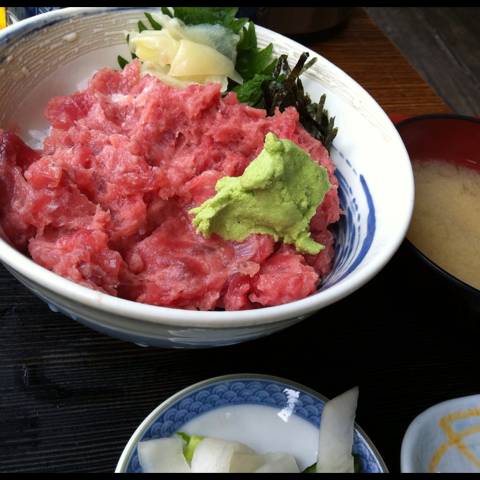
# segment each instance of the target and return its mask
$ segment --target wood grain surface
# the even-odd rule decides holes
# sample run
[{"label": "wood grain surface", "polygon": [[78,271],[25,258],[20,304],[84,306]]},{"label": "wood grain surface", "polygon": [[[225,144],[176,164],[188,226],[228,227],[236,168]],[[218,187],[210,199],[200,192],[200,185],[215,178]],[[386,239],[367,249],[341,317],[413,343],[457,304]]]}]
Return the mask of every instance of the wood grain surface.
[{"label": "wood grain surface", "polygon": [[386,8],[370,7],[366,10],[373,19],[389,36],[426,80],[445,101],[453,111],[465,115],[480,116],[480,32],[478,27],[480,23],[480,7],[392,7]]},{"label": "wood grain surface", "polygon": [[[222,374],[253,372],[282,376],[304,384],[330,397],[356,384],[360,386],[358,421],[376,445],[392,471],[398,471],[401,440],[407,426],[422,410],[441,400],[479,392],[479,381],[472,368],[478,362],[478,317],[461,296],[433,274],[404,245],[388,266],[370,283],[346,299],[319,312],[295,327],[261,340],[227,348],[192,351],[180,350],[145,349],[101,335],[55,313],[18,283],[0,267],[0,472],[112,472],[127,441],[138,425],[156,406],[177,391],[198,381]],[[413,114],[447,109],[364,14],[357,12],[346,28],[333,38],[312,43],[314,47],[362,83],[389,112]]]},{"label": "wood grain surface", "polygon": [[449,112],[449,108],[443,101],[420,76],[402,54],[373,23],[363,10],[358,8],[354,10],[348,24],[332,38],[317,42],[313,41],[309,46],[341,68],[365,88],[389,114],[420,115],[418,114]]}]

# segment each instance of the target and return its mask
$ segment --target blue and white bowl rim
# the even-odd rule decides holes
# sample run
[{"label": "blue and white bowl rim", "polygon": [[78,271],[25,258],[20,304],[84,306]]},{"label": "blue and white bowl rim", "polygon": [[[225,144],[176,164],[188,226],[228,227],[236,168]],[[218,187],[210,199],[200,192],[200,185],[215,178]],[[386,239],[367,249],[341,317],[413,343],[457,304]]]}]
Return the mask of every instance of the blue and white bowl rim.
[{"label": "blue and white bowl rim", "polygon": [[[254,381],[267,382],[293,388],[324,403],[328,401],[328,398],[310,388],[296,382],[280,377],[268,375],[246,373],[248,374],[233,374],[215,377],[199,382],[183,389],[170,397],[153,410],[138,427],[128,442],[120,458],[116,468],[115,473],[127,473],[136,451],[137,444],[143,439],[145,435],[158,419],[172,407],[184,398],[190,396],[194,393],[207,387],[224,383],[247,381]],[[388,469],[383,459],[373,443],[361,428],[355,422],[355,435],[372,455],[380,473],[388,473]]]}]

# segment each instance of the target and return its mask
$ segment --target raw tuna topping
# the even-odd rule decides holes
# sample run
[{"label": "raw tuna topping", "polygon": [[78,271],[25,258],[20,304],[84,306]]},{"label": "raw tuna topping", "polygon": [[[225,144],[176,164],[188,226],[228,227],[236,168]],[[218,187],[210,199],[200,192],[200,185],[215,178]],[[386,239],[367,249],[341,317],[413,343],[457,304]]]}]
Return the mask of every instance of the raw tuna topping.
[{"label": "raw tuna topping", "polygon": [[[240,104],[233,92],[222,98],[220,84],[192,85],[182,90],[167,86],[151,75],[141,76],[139,62],[132,62],[122,71],[103,69],[92,78],[87,89],[69,96],[52,98],[45,113],[52,127],[41,152],[33,151],[12,133],[0,131],[0,224],[11,243],[45,268],[87,287],[135,301],[177,308],[209,310],[219,308],[238,310],[281,304],[302,298],[314,292],[320,281],[331,269],[334,238],[327,226],[339,220],[340,211],[334,167],[325,148],[300,125],[297,111],[292,107],[267,118],[265,111]],[[224,177],[239,177],[264,148],[265,138],[270,133],[294,143],[326,170],[330,186],[309,224],[310,241],[326,247],[315,255],[302,254],[292,245],[275,240],[271,235],[254,233],[241,241],[227,240],[214,233],[208,238],[196,232],[191,211],[216,195],[216,183]]]}]

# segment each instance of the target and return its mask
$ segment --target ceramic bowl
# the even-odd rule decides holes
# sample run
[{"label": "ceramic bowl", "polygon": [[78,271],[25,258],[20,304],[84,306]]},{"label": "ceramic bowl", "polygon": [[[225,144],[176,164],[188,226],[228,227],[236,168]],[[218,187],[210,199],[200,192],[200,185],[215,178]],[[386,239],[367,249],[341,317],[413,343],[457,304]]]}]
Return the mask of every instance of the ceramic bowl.
[{"label": "ceramic bowl", "polygon": [[[304,299],[284,305],[255,310],[234,312],[204,312],[173,309],[141,304],[117,298],[77,285],[41,267],[0,240],[0,260],[15,277],[54,309],[101,332],[139,344],[166,347],[207,347],[233,344],[267,335],[296,323],[317,311],[345,297],[365,284],[388,262],[403,240],[412,215],[414,194],[413,174],[406,150],[393,124],[372,97],[348,75],[324,58],[311,51],[320,60],[304,76],[305,88],[316,99],[326,92],[329,111],[336,116],[339,132],[332,149],[332,159],[336,165],[340,188],[341,203],[345,213],[337,228],[336,256],[332,273],[325,280],[318,292]],[[129,56],[123,31],[133,29],[147,8],[129,7],[73,7],[44,14],[18,23],[0,32],[0,128],[17,127],[21,136],[33,146],[39,145],[47,125],[43,119],[42,113],[49,97],[68,94],[85,86],[88,79],[98,68],[116,66],[117,55]],[[291,58],[297,58],[307,49],[294,41],[258,26],[258,42],[261,47],[273,41],[276,54],[288,53]]]},{"label": "ceramic bowl", "polygon": [[[313,390],[285,379],[255,374],[239,374],[210,379],[187,388],[168,399],[158,407],[145,419],[132,436],[121,456],[116,469],[116,473],[142,473],[137,454],[137,444],[143,440],[169,437],[179,431],[245,443],[259,453],[276,452],[290,453],[294,455],[301,471],[315,463],[317,456],[318,432],[322,411],[327,399]],[[361,471],[367,473],[386,473],[387,469],[378,451],[363,431],[356,425],[353,452],[359,456]]]},{"label": "ceramic bowl", "polygon": [[401,454],[401,469],[403,473],[480,473],[480,395],[473,395],[446,401],[438,404],[428,409],[415,418],[407,430],[402,443]]},{"label": "ceramic bowl", "polygon": [[[480,152],[479,148],[480,128],[480,119],[472,117],[450,114],[433,114],[408,118],[396,124],[397,128],[407,149],[412,162],[427,160],[436,160],[472,169],[472,173],[480,173]],[[452,292],[459,294],[468,302],[474,311],[480,311],[480,291],[451,274],[436,263],[407,239],[407,245],[425,265],[451,287]]]}]

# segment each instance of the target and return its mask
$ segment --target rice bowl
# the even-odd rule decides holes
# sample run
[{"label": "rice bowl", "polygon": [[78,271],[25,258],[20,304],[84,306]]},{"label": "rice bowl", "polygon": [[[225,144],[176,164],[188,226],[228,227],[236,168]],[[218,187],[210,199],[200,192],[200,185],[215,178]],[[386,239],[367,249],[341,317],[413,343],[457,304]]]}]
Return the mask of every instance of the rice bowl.
[{"label": "rice bowl", "polygon": [[[213,346],[235,343],[265,335],[293,324],[320,309],[348,295],[372,278],[387,262],[398,248],[406,233],[413,207],[413,177],[407,153],[392,123],[372,98],[356,82],[321,56],[318,63],[305,77],[305,85],[314,97],[327,91],[330,111],[334,112],[342,128],[332,147],[332,159],[338,170],[340,202],[346,214],[338,228],[336,255],[332,271],[325,280],[320,290],[306,298],[286,304],[253,311],[215,312],[188,311],[141,304],[118,298],[77,285],[39,266],[2,241],[0,258],[9,270],[24,284],[56,309],[97,330],[140,344],[176,347]],[[78,7],[50,13],[19,23],[0,35],[0,51],[3,58],[14,57],[13,62],[1,64],[1,89],[8,94],[2,99],[1,127],[8,127],[16,118],[25,133],[34,131],[41,115],[32,108],[34,98],[39,104],[40,92],[47,92],[51,97],[52,74],[61,72],[62,84],[55,92],[69,94],[76,90],[81,78],[87,78],[99,68],[115,66],[107,63],[116,58],[114,53],[125,46],[120,27],[138,19],[144,10],[132,8],[120,9],[116,7],[82,8]],[[305,48],[286,38],[258,27],[259,44],[273,42],[279,54],[286,51],[300,53]],[[55,46],[55,56],[48,62],[37,62],[39,44]],[[94,44],[89,43],[88,31],[95,27],[102,34]],[[74,31],[77,39],[73,45],[58,41]],[[28,96],[35,75],[46,79]],[[31,75],[19,83],[18,74],[26,64]],[[29,117],[21,116],[29,110]]]}]

